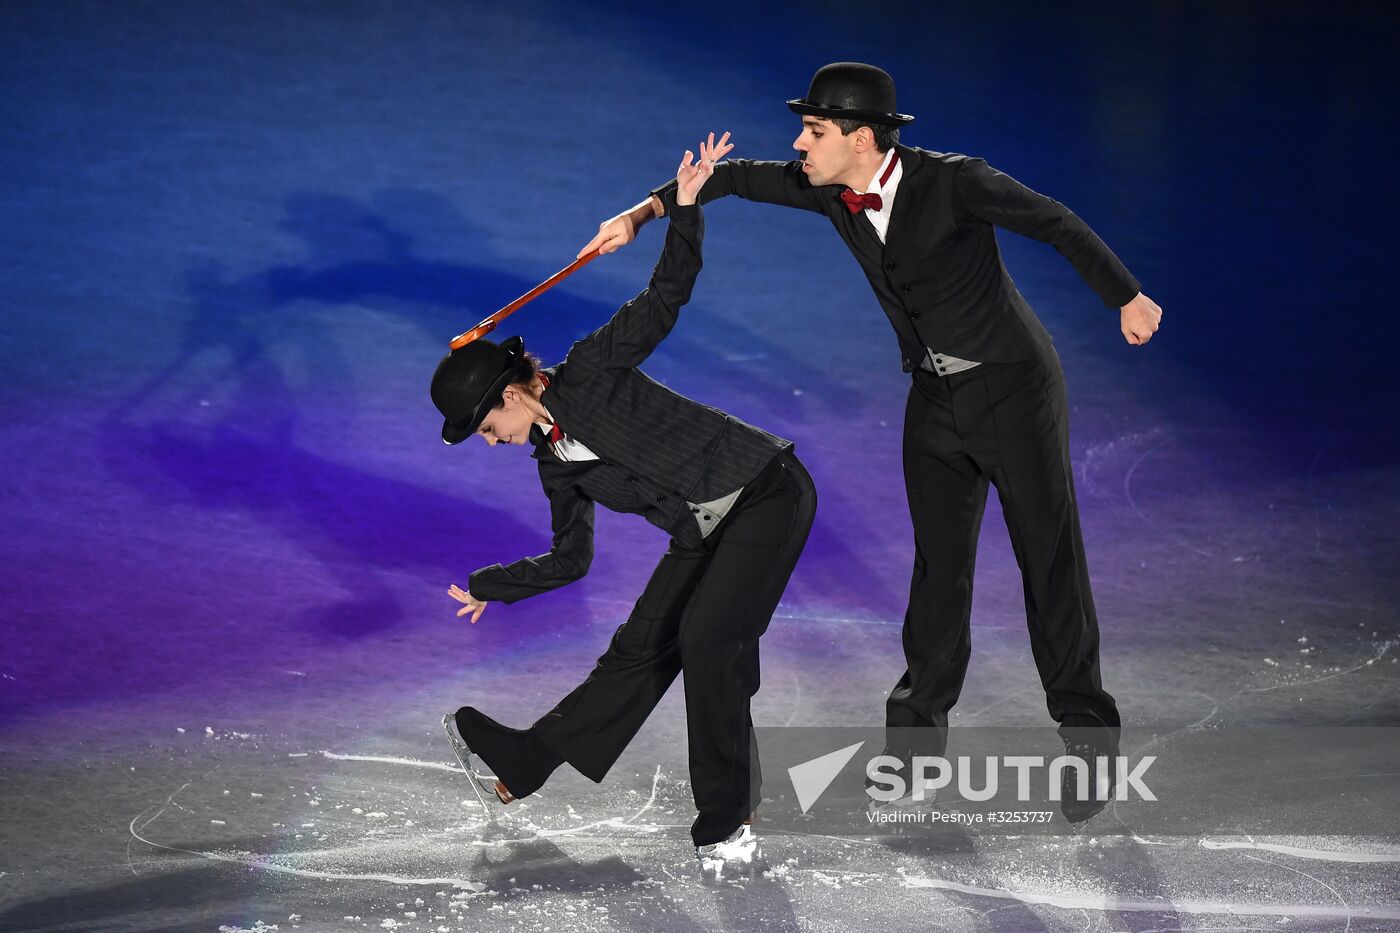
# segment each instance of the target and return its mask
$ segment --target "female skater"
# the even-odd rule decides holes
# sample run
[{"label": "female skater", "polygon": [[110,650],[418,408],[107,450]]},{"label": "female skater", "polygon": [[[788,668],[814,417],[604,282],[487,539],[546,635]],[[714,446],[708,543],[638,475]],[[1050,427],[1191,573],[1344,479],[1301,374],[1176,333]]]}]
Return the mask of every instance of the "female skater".
[{"label": "female skater", "polygon": [[550,502],[553,538],[549,553],[477,570],[465,591],[454,585],[449,591],[475,623],[490,602],[510,603],[582,578],[592,561],[593,504],[642,516],[671,535],[670,544],[638,601],[587,679],[527,730],[508,729],[469,705],[443,718],[448,737],[469,776],[471,755],[479,756],[498,779],[487,786],[504,804],[535,792],[563,761],[599,783],[682,669],[684,677],[691,782],[698,814],[690,831],[701,861],[753,853],[751,819],[761,781],[753,748],[750,699],[759,687],[758,638],[764,633],[806,540],[816,510],[813,483],[787,441],[668,390],[637,368],[674,326],[701,266],[703,218],[695,197],[729,147],[703,144],[697,164],[688,150],[677,172],[678,190],[662,254],[647,288],[618,310],[608,323],[574,345],[559,365],[541,370],[518,336],[497,344],[480,338],[441,360],[430,393],[445,420],[441,436],[450,445],[477,434],[489,445],[532,443],[543,488]]}]

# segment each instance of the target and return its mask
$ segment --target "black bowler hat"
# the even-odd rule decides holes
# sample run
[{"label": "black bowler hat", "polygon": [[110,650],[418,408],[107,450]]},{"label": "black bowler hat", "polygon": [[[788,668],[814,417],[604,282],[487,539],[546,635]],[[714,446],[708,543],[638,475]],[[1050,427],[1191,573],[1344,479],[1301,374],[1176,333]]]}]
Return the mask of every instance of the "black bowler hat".
[{"label": "black bowler hat", "polygon": [[839,62],[823,66],[814,75],[806,98],[786,101],[789,107],[795,113],[835,120],[851,119],[897,127],[912,122],[915,117],[896,112],[896,96],[894,82],[890,75],[878,67],[854,62]]},{"label": "black bowler hat", "polygon": [[456,444],[473,434],[492,407],[501,400],[503,392],[516,365],[524,354],[523,340],[519,336],[510,338],[498,345],[486,339],[478,339],[450,353],[440,361],[432,379],[430,394],[435,405],[445,418],[441,436],[446,444]]}]

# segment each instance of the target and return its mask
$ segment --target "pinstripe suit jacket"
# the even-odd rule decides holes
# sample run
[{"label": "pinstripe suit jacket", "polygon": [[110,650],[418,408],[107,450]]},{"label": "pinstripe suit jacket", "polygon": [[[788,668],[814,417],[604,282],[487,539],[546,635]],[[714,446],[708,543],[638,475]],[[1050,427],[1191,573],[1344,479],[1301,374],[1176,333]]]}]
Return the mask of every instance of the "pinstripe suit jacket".
[{"label": "pinstripe suit jacket", "polygon": [[545,371],[551,381],[540,399],[563,431],[596,453],[598,461],[560,461],[537,428],[531,435],[543,488],[551,503],[553,542],[549,553],[479,570],[471,575],[469,590],[477,599],[510,602],[561,586],[584,575],[591,563],[594,502],[619,512],[640,514],[683,546],[698,547],[702,539],[688,503],[713,501],[749,483],[776,454],[793,447],[791,441],[769,434],[719,410],[690,400],[649,378],[638,367],[674,326],[702,265],[703,218],[699,206],[672,207],[664,249],[647,288],[617,311],[608,323],[573,345],[563,362]]}]

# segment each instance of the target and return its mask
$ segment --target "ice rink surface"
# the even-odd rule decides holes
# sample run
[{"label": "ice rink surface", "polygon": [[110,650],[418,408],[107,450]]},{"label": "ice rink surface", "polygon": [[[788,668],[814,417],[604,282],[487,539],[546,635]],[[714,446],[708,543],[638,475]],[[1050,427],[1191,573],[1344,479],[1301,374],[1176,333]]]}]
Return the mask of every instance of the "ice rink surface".
[{"label": "ice rink surface", "polygon": [[[638,201],[709,128],[733,130],[740,156],[786,159],[797,125],[783,105],[826,60],[873,60],[896,75],[909,145],[972,153],[1071,206],[1102,235],[1165,310],[1163,329],[1146,349],[1125,346],[1116,320],[1049,246],[1002,235],[1007,266],[1053,335],[1069,382],[1075,479],[1101,626],[1104,681],[1129,724],[1180,737],[1215,728],[1400,725],[1400,489],[1390,284],[1395,16],[1382,7],[1151,5],[1127,12],[1014,4],[991,12],[874,4],[861,17],[899,25],[899,43],[851,33],[839,10],[751,4],[744,27],[717,12],[556,5],[48,3],[0,8],[0,402],[5,650],[0,651],[0,931],[618,930],[1377,931],[1400,929],[1400,839],[1393,835],[1142,834],[1114,807],[1076,831],[1020,836],[948,827],[889,838],[827,837],[757,822],[762,851],[752,876],[702,880],[692,854],[682,698],[673,690],[602,785],[563,767],[541,792],[486,819],[440,731],[442,713],[470,703],[513,726],[529,724],[583,677],[637,597],[666,539],[636,517],[600,514],[593,571],[575,586],[461,622],[444,590],[479,566],[547,549],[547,510],[525,453],[444,448],[426,385],[446,340],[569,262],[600,220]],[[706,269],[678,328],[645,368],[680,391],[794,439],[821,495],[817,526],[764,643],[759,726],[874,725],[903,666],[899,638],[913,548],[899,467],[906,383],[887,324],[843,246],[819,218],[733,201],[707,207]],[[992,495],[979,550],[972,663],[953,727],[1051,726],[1029,651],[1018,571]],[[551,361],[644,285],[661,239],[655,226],[511,320],[530,347]],[[1346,808],[1348,793],[1397,775],[1306,772],[1278,760],[1278,786],[1314,785],[1319,808]]]}]

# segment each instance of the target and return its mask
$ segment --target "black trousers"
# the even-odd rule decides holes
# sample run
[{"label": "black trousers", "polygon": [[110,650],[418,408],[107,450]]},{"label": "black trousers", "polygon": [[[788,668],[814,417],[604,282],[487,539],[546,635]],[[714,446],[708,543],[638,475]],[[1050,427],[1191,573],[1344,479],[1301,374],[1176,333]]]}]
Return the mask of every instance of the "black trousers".
[{"label": "black trousers", "polygon": [[1114,743],[1120,723],[1114,699],[1101,687],[1098,625],[1092,598],[1069,457],[1067,396],[1058,357],[1052,349],[1036,360],[1007,364],[988,363],[944,378],[921,370],[914,373],[904,427],[904,474],[916,545],[909,604],[902,631],[907,668],[887,700],[887,727],[929,727],[920,753],[943,754],[949,712],[958,699],[970,657],[970,618],[976,549],[989,483],[996,486],[1022,578],[1031,645],[1051,717],[1065,727],[1105,728]]},{"label": "black trousers", "polygon": [[683,669],[691,781],[698,814],[691,831],[696,846],[720,841],[736,830],[758,802],[760,778],[750,716],[750,699],[760,686],[758,641],[768,625],[804,545],[814,517],[816,498],[810,477],[795,456],[787,452],[775,458],[746,488],[719,526],[698,548],[683,547],[673,540],[627,620],[619,628],[588,678],[528,731],[588,778],[600,782]]}]

